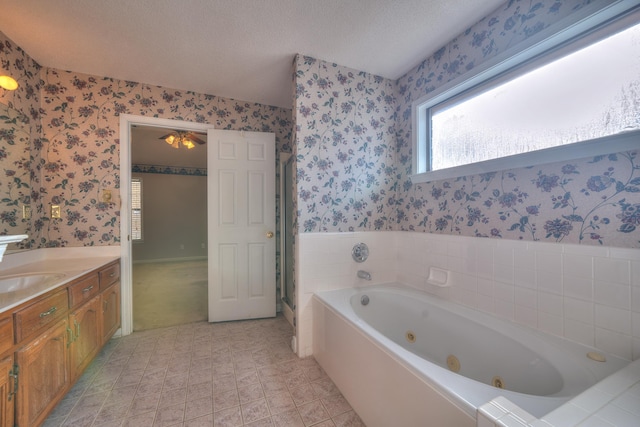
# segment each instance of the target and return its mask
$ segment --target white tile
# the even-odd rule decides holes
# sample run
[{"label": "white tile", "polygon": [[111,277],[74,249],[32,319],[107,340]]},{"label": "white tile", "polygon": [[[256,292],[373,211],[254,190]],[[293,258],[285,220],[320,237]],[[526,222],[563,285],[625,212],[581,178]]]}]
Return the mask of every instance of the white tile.
[{"label": "white tile", "polygon": [[562,257],[563,271],[563,276],[571,276],[579,278],[592,279],[593,275],[593,258],[590,256],[580,255],[568,253],[564,253]]},{"label": "white tile", "polygon": [[606,393],[603,391],[594,387],[592,387],[574,398],[571,402],[577,406],[589,411],[594,412],[609,403],[615,396],[614,394]]},{"label": "white tile", "polygon": [[514,284],[514,268],[512,264],[504,264],[497,261],[494,264],[494,279],[500,282]]},{"label": "white tile", "polygon": [[562,276],[542,270],[536,270],[536,279],[537,289],[545,292],[549,292],[561,295],[563,294],[563,280]]},{"label": "white tile", "polygon": [[607,395],[611,395],[616,396],[627,390],[631,387],[635,385],[638,380],[636,376],[630,373],[630,366],[628,366],[607,377],[595,385],[594,388],[601,391]]},{"label": "white tile", "polygon": [[515,317],[515,311],[514,313],[515,308],[512,302],[505,301],[498,299],[494,299],[494,312],[496,316],[502,318],[513,321]]},{"label": "white tile", "polygon": [[520,324],[531,328],[536,329],[538,325],[538,311],[530,308],[517,305],[515,305],[515,321]]},{"label": "white tile", "polygon": [[570,319],[590,324],[594,324],[594,302],[582,300],[570,297],[564,297],[563,301],[564,303],[564,317]]},{"label": "white tile", "polygon": [[628,360],[631,360],[633,352],[632,345],[632,338],[630,335],[626,335],[615,332],[609,330],[596,327],[595,334],[595,346],[599,349],[613,354]]},{"label": "white tile", "polygon": [[640,261],[631,261],[630,265],[631,277],[631,283],[635,286],[640,287]]},{"label": "white tile", "polygon": [[513,253],[514,251],[514,247],[505,241],[497,241],[497,245],[494,251],[494,259],[495,263],[500,263],[505,265],[514,266],[514,257]]},{"label": "white tile", "polygon": [[478,293],[477,297],[477,301],[476,299],[477,304],[476,308],[481,311],[488,313],[493,313],[494,311],[494,300],[492,297],[483,295]]},{"label": "white tile", "polygon": [[633,312],[632,315],[632,336],[636,338],[640,338],[640,313],[637,313]]},{"label": "white tile", "polygon": [[609,247],[608,250],[610,258],[619,258],[619,259],[640,261],[640,249],[626,248]]},{"label": "white tile", "polygon": [[607,247],[589,245],[567,244],[563,244],[563,253],[593,257],[597,256],[602,257],[606,257],[609,255],[609,251]]},{"label": "white tile", "polygon": [[597,257],[594,260],[594,278],[597,280],[608,282],[624,284],[631,284],[630,273],[630,261],[625,260]]},{"label": "white tile", "polygon": [[530,269],[514,268],[514,282],[516,286],[524,287],[532,289],[537,289],[536,271],[534,269]]},{"label": "white tile", "polygon": [[623,334],[631,335],[631,311],[597,304],[595,306],[595,325],[599,327]]},{"label": "white tile", "polygon": [[[477,287],[478,293],[487,296],[493,297],[494,291],[494,284],[493,280],[478,278],[477,281]],[[640,290],[638,293],[640,294]]]},{"label": "white tile", "polygon": [[538,317],[538,329],[556,336],[563,336],[563,319],[562,317],[542,312],[539,312]]},{"label": "white tile", "polygon": [[613,401],[612,403],[617,406],[624,410],[629,412],[635,415],[640,422],[640,396],[632,394],[627,392],[628,393],[624,393]]},{"label": "white tile", "polygon": [[578,427],[619,427],[621,426],[616,426],[603,419],[598,416],[593,415],[588,418],[578,425]]},{"label": "white tile", "polygon": [[607,421],[616,426],[636,426],[640,425],[640,417],[636,416],[631,413],[626,411],[615,405],[608,405],[599,411],[598,411],[596,415],[601,418]]},{"label": "white tile", "polygon": [[510,302],[514,302],[514,295],[515,289],[513,285],[505,283],[495,282],[494,285],[494,299],[501,300]]},{"label": "white tile", "polygon": [[590,414],[590,412],[571,403],[567,403],[549,414],[543,417],[544,420],[552,425],[563,426],[574,426],[587,418]]},{"label": "white tile", "polygon": [[593,298],[593,280],[574,276],[565,275],[563,278],[563,291],[564,295],[591,301]]},{"label": "white tile", "polygon": [[514,289],[515,304],[533,309],[537,309],[538,304],[537,297],[537,292],[531,289],[518,287],[516,286]]},{"label": "white tile", "polygon": [[593,347],[595,344],[595,328],[593,324],[588,324],[565,318],[564,323],[564,337],[572,341]]},{"label": "white tile", "polygon": [[563,297],[559,295],[552,293],[542,292],[538,292],[538,310],[542,312],[550,314],[556,316],[563,316]]},{"label": "white tile", "polygon": [[517,269],[536,270],[536,253],[534,250],[519,248],[514,250],[514,267]]},{"label": "white tile", "polygon": [[596,281],[594,285],[594,301],[600,304],[629,310],[631,307],[631,286],[628,284],[622,284],[607,282]]},{"label": "white tile", "polygon": [[497,425],[503,427],[528,427],[528,424],[524,422],[517,417],[513,416],[512,414],[508,414],[498,420]]},{"label": "white tile", "polygon": [[632,286],[631,289],[631,310],[632,310],[636,312],[640,312],[640,286]]},{"label": "white tile", "polygon": [[508,413],[503,407],[497,404],[491,401],[479,407],[477,411],[482,414],[486,417],[491,420],[497,420],[502,417]]},{"label": "white tile", "polygon": [[546,271],[559,277],[562,273],[562,255],[558,252],[536,251],[535,255],[536,259],[535,266],[536,264],[536,270],[541,271]]}]

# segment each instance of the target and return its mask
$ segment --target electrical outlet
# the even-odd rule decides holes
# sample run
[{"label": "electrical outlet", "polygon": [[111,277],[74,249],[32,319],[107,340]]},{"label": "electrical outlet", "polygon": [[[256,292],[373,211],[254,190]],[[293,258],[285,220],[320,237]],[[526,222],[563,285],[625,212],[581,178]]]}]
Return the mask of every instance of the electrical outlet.
[{"label": "electrical outlet", "polygon": [[51,218],[54,219],[60,219],[61,217],[61,209],[59,205],[51,205]]},{"label": "electrical outlet", "polygon": [[23,205],[22,208],[22,218],[27,220],[31,218],[31,207],[27,205]]},{"label": "electrical outlet", "polygon": [[180,244],[179,247],[180,250],[184,250],[185,247],[184,244]]}]

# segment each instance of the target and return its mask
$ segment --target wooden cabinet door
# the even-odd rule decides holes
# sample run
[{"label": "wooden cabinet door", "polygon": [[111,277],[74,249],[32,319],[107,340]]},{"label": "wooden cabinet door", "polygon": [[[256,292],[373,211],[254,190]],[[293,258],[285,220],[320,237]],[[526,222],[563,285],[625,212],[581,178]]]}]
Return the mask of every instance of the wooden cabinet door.
[{"label": "wooden cabinet door", "polygon": [[67,326],[69,322],[65,319],[56,324],[24,347],[16,351],[16,360],[19,367],[19,380],[18,393],[16,397],[17,413],[16,411],[17,425],[21,427],[28,427],[40,425],[50,411],[64,395],[70,385],[70,381],[67,346],[68,338]]},{"label": "wooden cabinet door", "polygon": [[120,307],[121,300],[120,299],[120,282],[116,282],[116,284],[111,286],[102,293],[102,344],[103,344],[110,339],[120,326],[121,322]]},{"label": "wooden cabinet door", "polygon": [[14,381],[11,373],[13,366],[13,358],[11,354],[0,360],[0,427],[14,427],[14,407],[15,397],[12,393],[14,385]]},{"label": "wooden cabinet door", "polygon": [[79,377],[100,349],[102,342],[102,335],[100,325],[100,297],[98,296],[86,303],[76,310],[71,313],[69,317],[69,326],[71,330],[72,341],[69,346],[71,377],[72,382]]}]

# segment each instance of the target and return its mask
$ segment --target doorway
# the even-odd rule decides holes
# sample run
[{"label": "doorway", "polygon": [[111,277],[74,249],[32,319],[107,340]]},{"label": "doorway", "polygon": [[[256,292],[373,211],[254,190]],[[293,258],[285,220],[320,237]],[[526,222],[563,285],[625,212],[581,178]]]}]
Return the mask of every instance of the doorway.
[{"label": "doorway", "polygon": [[206,132],[178,130],[155,126],[133,125],[131,129],[132,263],[133,329],[139,331],[207,320],[208,309],[207,252],[207,159]]},{"label": "doorway", "polygon": [[[132,175],[132,133],[135,126],[144,126],[163,129],[167,130],[165,134],[173,130],[189,130],[207,133],[207,129],[213,129],[212,125],[177,120],[120,114],[120,154],[121,214],[120,218],[121,226],[121,275],[122,297],[122,335],[128,335],[134,330],[133,282],[132,277],[134,256],[133,255],[132,226],[132,193],[131,189]],[[168,209],[174,207],[170,198],[166,198],[160,205],[165,218],[169,216],[176,218],[180,215]],[[172,249],[176,248],[177,243],[177,251],[187,251],[187,243],[181,242],[172,242]],[[157,144],[169,146],[164,141],[156,140]],[[151,258],[162,256],[154,252]],[[176,255],[168,255],[167,259],[176,258]],[[141,191],[145,192],[144,180]],[[184,249],[180,250],[181,244],[185,244]],[[161,191],[158,195],[161,199],[163,195]],[[143,227],[142,234],[144,240],[145,237]]]},{"label": "doorway", "polygon": [[[133,330],[132,243],[131,144],[131,132],[134,125],[159,127],[174,130],[195,130],[207,133],[207,215],[207,236],[209,315],[210,322],[275,316],[275,241],[274,237],[275,224],[275,137],[273,133],[213,130],[213,125],[166,119],[120,114],[120,136],[121,236],[122,335],[129,335]],[[236,225],[240,227],[237,233],[233,229]]]}]

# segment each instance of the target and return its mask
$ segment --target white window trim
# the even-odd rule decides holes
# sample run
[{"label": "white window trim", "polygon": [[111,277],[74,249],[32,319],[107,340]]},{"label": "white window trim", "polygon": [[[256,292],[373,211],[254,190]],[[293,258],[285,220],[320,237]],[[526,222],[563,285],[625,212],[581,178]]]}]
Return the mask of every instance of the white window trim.
[{"label": "white window trim", "polygon": [[[474,68],[473,75],[463,75],[412,103],[412,120],[413,152],[411,181],[415,184],[476,174],[564,161],[637,149],[639,145],[640,131],[627,132],[616,135],[490,160],[433,171],[427,171],[428,153],[428,135],[427,110],[433,106],[480,84],[557,47],[562,44],[620,15],[628,12],[638,5],[638,0],[617,0],[605,7],[600,4],[593,4],[531,37],[517,46]],[[631,25],[639,21],[640,11],[635,10],[619,20],[618,26]],[[572,23],[566,23],[569,18]]]}]

